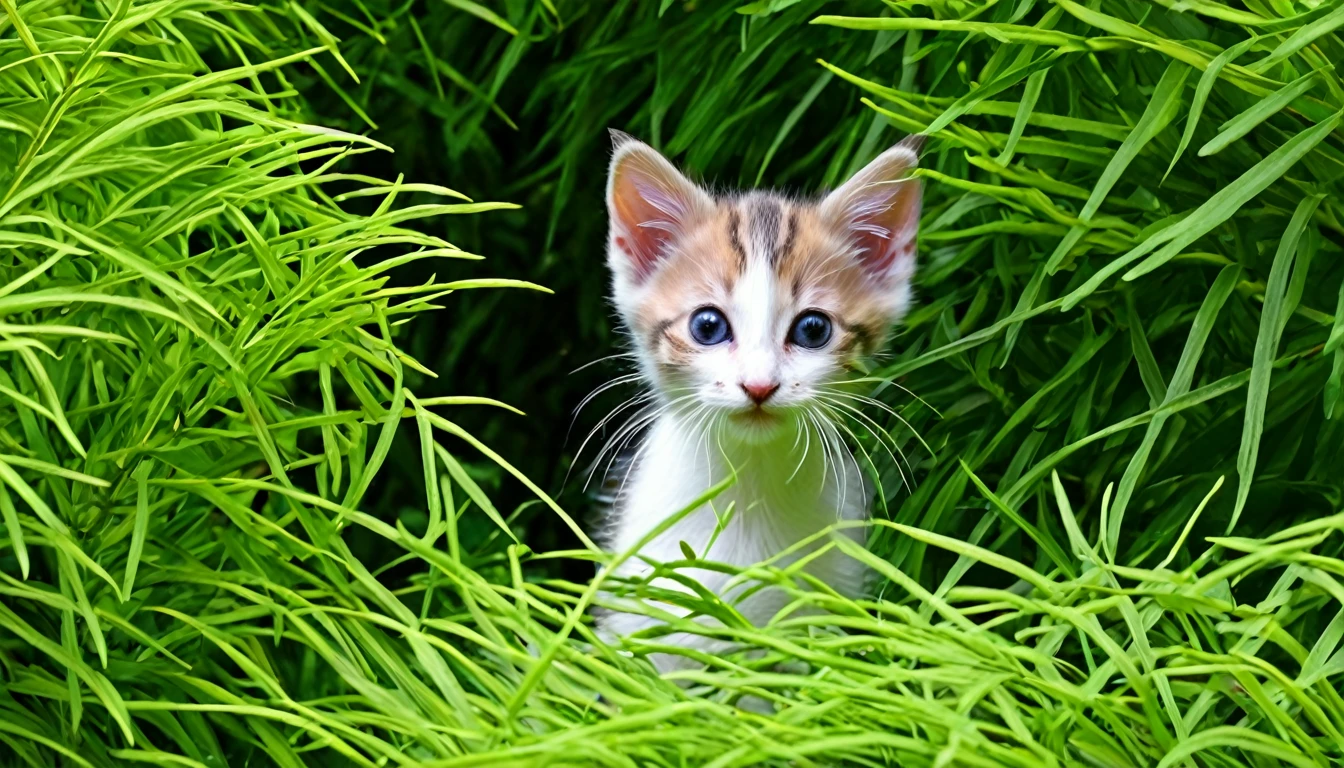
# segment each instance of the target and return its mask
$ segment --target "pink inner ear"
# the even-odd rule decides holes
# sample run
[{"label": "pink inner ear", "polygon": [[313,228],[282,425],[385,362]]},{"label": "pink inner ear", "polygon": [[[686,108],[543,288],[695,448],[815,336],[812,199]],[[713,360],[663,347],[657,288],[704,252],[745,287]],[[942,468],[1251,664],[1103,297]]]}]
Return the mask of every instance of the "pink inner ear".
[{"label": "pink inner ear", "polygon": [[650,273],[672,238],[680,231],[689,211],[688,190],[677,189],[689,183],[673,176],[677,173],[672,168],[661,168],[649,159],[633,153],[613,169],[610,203],[615,245],[627,255],[635,269],[636,277],[642,279]]},{"label": "pink inner ear", "polygon": [[872,274],[884,277],[904,273],[915,257],[915,243],[921,205],[920,184],[914,178],[897,181],[871,184],[857,192],[848,207],[847,213],[854,243],[860,249],[859,260]]}]

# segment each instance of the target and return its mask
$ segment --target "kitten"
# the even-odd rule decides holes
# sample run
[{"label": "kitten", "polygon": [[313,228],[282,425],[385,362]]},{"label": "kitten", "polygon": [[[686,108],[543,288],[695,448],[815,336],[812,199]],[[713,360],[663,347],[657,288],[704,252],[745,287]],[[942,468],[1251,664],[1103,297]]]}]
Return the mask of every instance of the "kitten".
[{"label": "kitten", "polygon": [[[631,548],[659,524],[736,471],[736,483],[643,546],[616,574],[630,579],[647,577],[656,563],[684,560],[683,543],[702,559],[744,568],[765,561],[836,522],[866,520],[872,492],[829,418],[855,405],[833,390],[856,358],[878,351],[910,302],[922,189],[910,175],[917,163],[918,136],[886,151],[837,190],[818,201],[800,201],[764,191],[716,196],[688,180],[651,147],[615,130],[607,193],[610,222],[608,253],[614,305],[633,342],[640,375],[654,390],[641,443],[607,480],[615,488],[606,522],[606,546],[617,554]],[[730,575],[704,568],[679,571],[723,598],[755,626],[769,622],[790,600],[782,590],[729,585]],[[806,565],[806,570],[845,596],[858,596],[865,587],[866,568],[833,547]],[[657,619],[617,610],[599,614],[599,633],[614,639],[656,625]],[[656,642],[719,654],[732,645],[690,633],[672,633]],[[691,658],[655,653],[650,657],[662,672],[695,665]],[[839,532],[862,545],[867,534],[858,525]],[[826,539],[776,564],[782,567],[824,544]],[[657,578],[653,587],[687,590],[674,580]],[[734,512],[720,531],[720,519],[730,506]],[[682,615],[664,602],[653,609]]]}]

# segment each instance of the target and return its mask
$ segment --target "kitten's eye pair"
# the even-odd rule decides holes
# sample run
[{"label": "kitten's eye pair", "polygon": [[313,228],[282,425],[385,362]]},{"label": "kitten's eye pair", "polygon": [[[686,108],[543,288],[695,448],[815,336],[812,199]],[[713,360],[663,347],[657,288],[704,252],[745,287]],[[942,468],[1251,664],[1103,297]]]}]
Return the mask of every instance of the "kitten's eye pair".
[{"label": "kitten's eye pair", "polygon": [[[788,341],[797,346],[809,349],[817,349],[823,347],[830,340],[832,333],[832,321],[824,314],[813,309],[803,313],[796,318],[789,332]],[[730,325],[721,311],[710,306],[697,311],[692,315],[689,326],[690,335],[698,343],[705,346],[713,346],[730,340],[732,336]]]}]

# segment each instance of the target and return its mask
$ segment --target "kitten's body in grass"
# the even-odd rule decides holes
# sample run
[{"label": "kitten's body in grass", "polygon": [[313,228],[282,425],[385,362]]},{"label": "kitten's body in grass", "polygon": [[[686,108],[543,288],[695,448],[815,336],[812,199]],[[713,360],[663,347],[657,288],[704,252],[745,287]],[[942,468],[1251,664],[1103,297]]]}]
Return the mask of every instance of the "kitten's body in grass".
[{"label": "kitten's body in grass", "polygon": [[[684,560],[687,547],[696,558],[744,568],[769,560],[779,567],[807,559],[802,569],[842,595],[853,598],[865,589],[865,568],[833,546],[817,555],[826,537],[789,551],[838,522],[865,520],[872,497],[861,469],[842,439],[843,419],[866,406],[861,396],[840,388],[851,362],[878,350],[909,304],[920,203],[919,183],[908,176],[917,163],[917,143],[908,141],[888,150],[836,191],[817,201],[800,201],[764,191],[715,196],[685,178],[653,148],[617,133],[607,199],[611,219],[608,252],[615,306],[632,340],[641,378],[650,386],[649,405],[621,434],[642,433],[642,440],[607,479],[614,492],[606,522],[606,546],[618,554],[636,547],[657,526],[731,475],[736,481],[709,504],[702,505],[647,542],[617,573],[636,580],[651,575],[654,564]],[[786,592],[773,588],[760,589],[720,571],[698,568],[679,571],[726,601],[754,626],[770,622],[790,601]],[[642,610],[604,612],[599,627],[607,636],[625,636],[659,623],[648,612],[682,613],[652,600]],[[732,644],[681,631],[655,642],[717,654]],[[652,655],[663,671],[694,665],[693,657],[670,653]],[[839,532],[861,544],[867,534],[858,525]],[[660,576],[652,586],[686,591],[687,586]]]}]

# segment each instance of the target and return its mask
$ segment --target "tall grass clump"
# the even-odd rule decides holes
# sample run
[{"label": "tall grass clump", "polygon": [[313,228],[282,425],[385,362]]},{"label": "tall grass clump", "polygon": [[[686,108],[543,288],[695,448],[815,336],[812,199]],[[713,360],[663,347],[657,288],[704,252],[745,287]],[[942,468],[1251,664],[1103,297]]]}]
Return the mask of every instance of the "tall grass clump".
[{"label": "tall grass clump", "polygon": [[[738,7],[527,2],[252,7],[214,0],[102,3],[0,2],[0,702],[0,765],[410,765],[1315,766],[1344,761],[1344,536],[1344,156],[1343,10],[1337,3],[833,3],[761,2]],[[777,584],[820,611],[753,628],[712,595],[667,594],[607,577],[625,553],[599,554],[564,507],[515,467],[530,447],[490,373],[418,362],[419,351],[511,356],[506,370],[549,369],[550,338],[529,344],[490,288],[537,288],[531,282],[466,277],[451,228],[490,244],[534,243],[546,257],[522,275],[595,299],[574,325],[597,324],[599,292],[600,197],[581,202],[606,122],[623,122],[701,170],[732,167],[742,181],[829,183],[903,133],[928,133],[918,304],[892,348],[866,375],[898,415],[868,412],[853,425],[882,490],[866,550],[834,538],[880,577],[871,597],[854,601],[768,562],[741,575]],[[668,631],[712,632],[756,651],[701,658],[703,668],[660,679],[641,656],[669,648],[655,631],[606,646],[587,621],[607,589],[659,597],[720,620],[715,629],[671,616]],[[370,160],[416,142],[414,128],[440,121],[452,150],[409,181]],[[532,205],[520,212],[460,199],[456,165]],[[508,76],[543,41],[549,58],[524,79]],[[516,103],[566,106],[531,128]],[[545,148],[499,168],[507,141]],[[547,552],[559,529],[575,547]],[[566,324],[539,304],[522,313]],[[571,386],[542,374],[530,389]]]},{"label": "tall grass clump", "polygon": [[[404,323],[468,288],[537,287],[520,281],[473,279],[402,286],[388,282],[399,267],[417,261],[480,258],[413,227],[426,217],[483,213],[509,205],[471,202],[447,187],[375,179],[340,172],[351,156],[389,148],[360,136],[306,124],[307,107],[286,79],[288,70],[333,63],[330,45],[276,57],[276,24],[297,21],[231,2],[55,3],[40,0],[6,6],[0,21],[0,403],[0,609],[4,764],[120,765],[130,761],[217,765],[342,760],[364,765],[400,751],[397,732],[423,736],[425,755],[453,755],[455,737],[434,731],[476,722],[436,643],[392,590],[399,577],[375,578],[368,568],[405,569],[387,549],[456,542],[452,486],[436,484],[417,532],[361,510],[402,419],[414,419],[423,436],[427,473],[446,466],[470,494],[476,487],[436,434],[476,441],[443,415],[443,408],[500,404],[481,398],[417,398],[402,385],[410,369],[433,375],[397,347]],[[346,212],[345,199],[373,199],[367,215]],[[412,193],[437,200],[410,206],[398,202]]]}]

